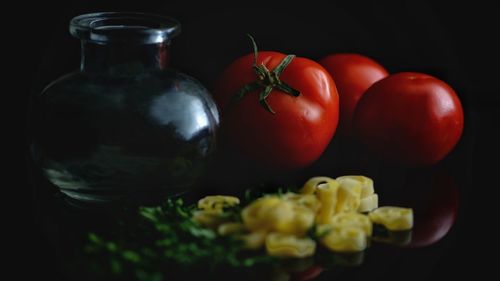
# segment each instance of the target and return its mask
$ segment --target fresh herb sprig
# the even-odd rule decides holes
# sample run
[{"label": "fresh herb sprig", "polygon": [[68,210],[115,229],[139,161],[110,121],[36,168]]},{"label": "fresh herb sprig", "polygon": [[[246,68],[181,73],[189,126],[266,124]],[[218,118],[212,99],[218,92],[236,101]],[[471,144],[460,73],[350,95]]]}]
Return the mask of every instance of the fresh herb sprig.
[{"label": "fresh herb sprig", "polygon": [[[262,252],[250,252],[245,251],[240,241],[233,238],[220,237],[211,229],[203,227],[191,220],[191,213],[197,208],[193,205],[185,205],[181,199],[174,200],[169,199],[164,206],[154,207],[140,207],[138,223],[132,225],[125,223],[122,235],[119,239],[105,238],[94,233],[89,233],[89,242],[86,248],[86,252],[101,275],[120,279],[125,276],[131,276],[137,280],[170,280],[166,277],[169,269],[182,267],[189,268],[201,266],[208,269],[219,267],[243,268],[261,264],[273,264],[276,260]],[[240,207],[224,209],[224,215],[239,220]]]}]

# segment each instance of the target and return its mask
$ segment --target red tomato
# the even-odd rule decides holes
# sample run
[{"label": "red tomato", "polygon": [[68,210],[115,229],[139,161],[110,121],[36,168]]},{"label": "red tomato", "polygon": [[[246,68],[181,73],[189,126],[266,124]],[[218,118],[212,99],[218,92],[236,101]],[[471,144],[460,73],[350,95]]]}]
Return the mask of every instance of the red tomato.
[{"label": "red tomato", "polygon": [[464,118],[461,103],[453,89],[443,81],[425,74],[405,72],[392,75],[377,82],[368,89],[359,102],[354,115],[354,128],[360,141],[377,154],[388,160],[405,164],[421,166],[434,164],[444,158],[454,147],[462,134]]},{"label": "red tomato", "polygon": [[332,75],[338,90],[340,102],[340,110],[339,133],[349,137],[352,133],[352,122],[354,111],[359,100],[368,88],[377,81],[389,75],[385,68],[370,58],[357,54],[334,54],[322,58],[319,62]]},{"label": "red tomato", "polygon": [[[238,101],[231,103],[231,99],[246,85],[258,80],[254,66],[254,54],[249,54],[237,59],[225,69],[218,82],[215,92],[215,99],[221,110],[222,119],[221,128],[234,146],[250,159],[266,169],[283,171],[299,169],[308,166],[320,157],[334,135],[338,121],[338,95],[334,82],[326,70],[319,64],[309,59],[297,57],[292,60],[279,77],[280,81],[299,91],[301,95],[293,96],[275,88],[270,93],[266,100],[274,114],[265,108],[259,99],[264,87],[251,91]],[[282,53],[266,51],[258,53],[255,65],[259,66],[263,65],[271,71],[287,57]]]}]

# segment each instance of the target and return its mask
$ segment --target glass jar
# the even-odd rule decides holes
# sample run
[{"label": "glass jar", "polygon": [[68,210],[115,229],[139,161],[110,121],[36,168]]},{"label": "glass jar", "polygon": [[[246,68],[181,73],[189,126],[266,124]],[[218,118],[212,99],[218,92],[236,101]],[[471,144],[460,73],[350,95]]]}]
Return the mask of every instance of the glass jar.
[{"label": "glass jar", "polygon": [[50,84],[36,99],[32,123],[33,130],[32,155],[46,178],[72,199],[90,202],[106,202],[129,198],[155,197],[167,194],[177,194],[189,189],[203,172],[209,157],[215,147],[215,135],[219,120],[217,108],[208,91],[196,80],[189,76],[168,68],[169,48],[172,39],[180,33],[180,25],[175,19],[157,15],[137,13],[92,13],[73,18],[70,23],[70,33],[81,40],[81,69],[62,77]]}]

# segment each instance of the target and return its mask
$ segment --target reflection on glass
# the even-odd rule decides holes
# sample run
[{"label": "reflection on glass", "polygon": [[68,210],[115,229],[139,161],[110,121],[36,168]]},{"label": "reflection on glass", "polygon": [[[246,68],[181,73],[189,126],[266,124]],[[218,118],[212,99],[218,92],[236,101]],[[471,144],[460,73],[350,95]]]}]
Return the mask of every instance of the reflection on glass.
[{"label": "reflection on glass", "polygon": [[[192,95],[188,92],[168,92],[154,98],[151,104],[150,112],[152,117],[160,124],[166,126],[174,124],[176,132],[181,135],[184,139],[189,140],[202,130],[210,125],[205,107],[199,97]],[[192,113],[192,116],[187,115]]]}]

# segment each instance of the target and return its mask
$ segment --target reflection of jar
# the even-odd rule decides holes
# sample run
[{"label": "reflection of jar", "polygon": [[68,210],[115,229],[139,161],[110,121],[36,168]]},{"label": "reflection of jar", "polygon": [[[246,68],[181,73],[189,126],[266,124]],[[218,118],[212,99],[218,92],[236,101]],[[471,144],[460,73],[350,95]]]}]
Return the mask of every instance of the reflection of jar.
[{"label": "reflection of jar", "polygon": [[96,13],[75,17],[70,24],[70,33],[82,41],[82,55],[80,71],[69,74],[51,83],[37,99],[33,117],[34,139],[32,147],[33,156],[47,178],[64,193],[74,199],[93,202],[114,200],[120,198],[179,193],[189,188],[203,171],[207,158],[215,148],[215,131],[218,124],[218,111],[206,89],[196,80],[184,74],[166,68],[169,56],[168,49],[171,39],[180,32],[180,24],[172,18],[138,13]]}]

